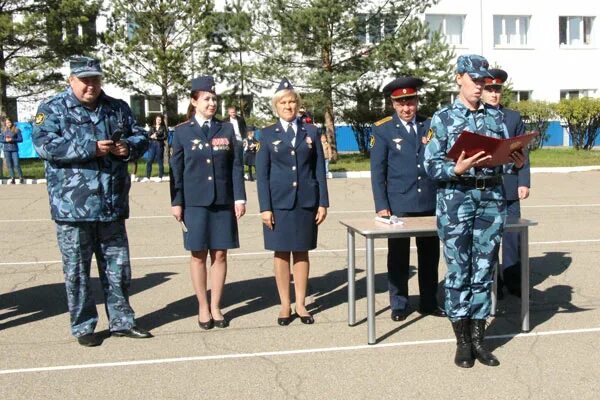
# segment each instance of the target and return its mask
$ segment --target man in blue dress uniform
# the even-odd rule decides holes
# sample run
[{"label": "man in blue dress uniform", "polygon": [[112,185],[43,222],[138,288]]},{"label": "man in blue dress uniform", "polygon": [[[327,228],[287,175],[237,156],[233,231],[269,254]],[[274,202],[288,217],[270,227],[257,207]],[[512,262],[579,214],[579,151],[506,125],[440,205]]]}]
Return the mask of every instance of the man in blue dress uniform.
[{"label": "man in blue dress uniform", "polygon": [[[508,291],[519,298],[521,294],[520,236],[518,232],[505,231],[502,236],[502,273],[498,282],[498,298],[504,297],[502,289],[505,285]],[[507,73],[501,69],[490,69],[489,71],[492,77],[486,78],[482,98],[488,107],[496,108],[502,112],[509,137],[519,136],[525,133],[525,126],[519,112],[501,106],[502,88],[508,77]],[[529,157],[522,168],[507,174],[503,175],[503,182],[507,203],[507,218],[520,218],[520,200],[528,199],[530,186],[530,168]]]},{"label": "man in blue dress uniform", "polygon": [[[412,77],[400,77],[391,82],[383,88],[384,95],[391,97],[395,113],[375,123],[371,143],[371,179],[376,211],[379,217],[384,217],[394,215],[400,217],[433,216],[435,211],[436,186],[428,177],[423,164],[424,152],[430,120],[417,116],[418,102],[417,89],[423,85],[423,80]],[[392,321],[403,321],[410,312],[408,297],[410,238],[388,238],[388,257],[387,261],[391,314]],[[438,308],[437,301],[438,268],[439,258],[439,241],[437,237],[416,237],[418,260],[418,277],[420,296],[420,304],[419,311],[424,314],[439,316],[445,316],[444,312]]]},{"label": "man in blue dress uniform", "polygon": [[35,149],[44,161],[52,218],[56,223],[58,243],[63,259],[63,267],[72,332],[82,346],[95,346],[101,344],[101,339],[94,332],[98,319],[95,303],[90,285],[90,269],[92,257],[95,253],[104,293],[111,335],[135,338],[150,338],[151,334],[135,325],[134,312],[129,303],[128,292],[131,276],[128,242],[124,221],[129,215],[128,195],[131,183],[127,170],[127,161],[139,159],[149,144],[144,130],[136,124],[128,105],[123,101],[107,96],[102,90],[102,70],[98,60],[87,57],[79,57],[70,61],[69,89],[39,104],[32,136]]}]

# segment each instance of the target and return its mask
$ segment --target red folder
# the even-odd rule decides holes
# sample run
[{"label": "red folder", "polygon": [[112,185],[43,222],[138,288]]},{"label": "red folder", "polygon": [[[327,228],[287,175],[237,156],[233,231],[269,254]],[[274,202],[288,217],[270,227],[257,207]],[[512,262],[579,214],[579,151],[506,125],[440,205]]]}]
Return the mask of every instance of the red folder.
[{"label": "red folder", "polygon": [[487,155],[491,155],[491,158],[480,164],[480,166],[491,167],[513,162],[509,155],[515,151],[526,148],[529,142],[538,135],[538,132],[533,132],[514,137],[507,139],[499,139],[467,131],[463,131],[450,150],[447,154],[448,158],[457,161],[462,151],[465,151],[465,158],[470,157],[483,150]]}]

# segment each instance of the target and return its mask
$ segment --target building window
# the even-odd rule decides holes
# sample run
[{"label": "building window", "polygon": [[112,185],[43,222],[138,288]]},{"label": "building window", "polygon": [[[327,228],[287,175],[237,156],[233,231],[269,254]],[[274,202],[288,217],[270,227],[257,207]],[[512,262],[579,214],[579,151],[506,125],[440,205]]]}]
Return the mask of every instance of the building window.
[{"label": "building window", "polygon": [[151,113],[162,113],[161,98],[160,96],[148,96],[147,98],[148,108],[148,112]]},{"label": "building window", "polygon": [[559,44],[569,46],[578,46],[591,45],[592,29],[594,17],[578,16],[559,16]]},{"label": "building window", "polygon": [[511,92],[513,93],[515,100],[515,101],[519,102],[520,101],[527,101],[530,99],[531,95],[531,91],[515,91]]},{"label": "building window", "polygon": [[585,89],[581,90],[561,90],[560,93],[560,99],[574,99],[586,97],[594,97],[595,91],[596,90],[590,89]]},{"label": "building window", "polygon": [[397,23],[395,15],[380,15],[358,14],[357,17],[357,36],[359,41],[364,44],[378,44],[384,37],[392,35],[395,32]]},{"label": "building window", "polygon": [[496,15],[493,17],[494,29],[494,46],[523,46],[527,45],[527,39],[529,27],[529,16],[516,16]]},{"label": "building window", "polygon": [[463,45],[463,28],[465,16],[463,15],[443,15],[429,14],[425,16],[425,20],[429,26],[430,30],[440,32],[446,37],[448,43],[454,45]]}]

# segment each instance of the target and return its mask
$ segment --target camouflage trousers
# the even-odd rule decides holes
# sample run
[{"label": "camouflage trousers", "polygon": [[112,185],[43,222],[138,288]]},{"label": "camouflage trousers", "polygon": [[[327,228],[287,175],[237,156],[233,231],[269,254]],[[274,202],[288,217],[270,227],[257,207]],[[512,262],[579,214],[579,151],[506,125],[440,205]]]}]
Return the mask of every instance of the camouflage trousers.
[{"label": "camouflage trousers", "polygon": [[443,251],[447,266],[447,273],[445,279],[445,310],[450,320],[455,321],[465,318],[485,319],[489,316],[491,307],[491,294],[494,268],[498,260],[498,252],[505,220],[506,208],[502,186],[484,190],[466,187],[459,184],[451,184],[446,187],[438,190],[436,215],[438,235],[443,243]]},{"label": "camouflage trousers", "polygon": [[134,326],[134,310],[129,306],[128,291],[131,279],[131,273],[128,241],[124,221],[106,222],[66,222],[56,221],[58,244],[62,255],[64,275],[72,335],[77,337],[94,332],[98,319],[98,314],[90,283],[90,271],[92,256],[95,255],[105,300],[105,307],[109,320],[110,331],[129,329]]}]

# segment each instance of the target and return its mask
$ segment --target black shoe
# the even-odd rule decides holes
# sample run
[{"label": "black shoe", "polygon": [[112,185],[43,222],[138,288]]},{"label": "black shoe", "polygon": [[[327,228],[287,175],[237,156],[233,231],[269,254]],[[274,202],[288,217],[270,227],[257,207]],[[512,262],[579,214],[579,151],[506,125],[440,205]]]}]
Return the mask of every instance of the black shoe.
[{"label": "black shoe", "polygon": [[303,324],[307,324],[309,325],[314,323],[314,320],[313,316],[309,314],[310,315],[304,316],[300,316],[298,313],[298,315],[300,319]]},{"label": "black shoe", "polygon": [[282,326],[286,326],[290,324],[292,320],[292,316],[287,316],[289,317],[278,317],[277,320],[278,325]]},{"label": "black shoe", "polygon": [[212,318],[205,322],[202,322],[198,320],[198,324],[201,329],[205,330],[209,330],[213,328],[215,322]]},{"label": "black shoe", "polygon": [[463,368],[470,368],[474,366],[474,359],[472,351],[472,344],[470,320],[468,319],[462,319],[451,323],[455,334],[457,342],[457,346],[454,361],[456,366]]},{"label": "black shoe", "polygon": [[444,310],[438,307],[432,308],[434,309],[420,307],[419,312],[420,314],[425,315],[437,317],[447,317],[447,315]]},{"label": "black shoe", "polygon": [[229,325],[229,321],[225,318],[221,320],[214,320],[214,326],[218,327],[219,328],[227,328]]},{"label": "black shoe", "polygon": [[93,347],[98,346],[102,344],[102,339],[98,336],[93,333],[89,334],[86,334],[77,338],[78,343],[83,346],[88,347]]},{"label": "black shoe", "polygon": [[478,361],[485,365],[490,366],[496,366],[500,365],[498,359],[489,351],[485,348],[483,344],[485,328],[485,320],[481,319],[472,319],[471,322],[472,353]]},{"label": "black shoe", "polygon": [[391,319],[396,322],[405,320],[411,312],[409,308],[410,307],[407,307],[403,309],[398,309],[394,310],[394,308],[391,312]]},{"label": "black shoe", "polygon": [[111,331],[111,336],[121,337],[125,337],[137,339],[150,338],[154,337],[150,332],[141,328],[135,326],[131,328],[126,330]]},{"label": "black shoe", "polygon": [[15,184],[15,179],[13,178],[11,178],[10,184]]}]

